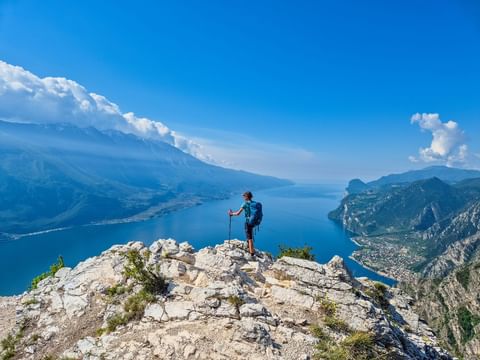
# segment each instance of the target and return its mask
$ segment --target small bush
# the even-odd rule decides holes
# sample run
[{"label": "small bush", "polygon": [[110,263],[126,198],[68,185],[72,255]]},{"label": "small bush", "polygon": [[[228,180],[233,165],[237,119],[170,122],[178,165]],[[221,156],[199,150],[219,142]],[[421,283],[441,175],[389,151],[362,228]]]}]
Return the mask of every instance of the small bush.
[{"label": "small bush", "polygon": [[374,341],[373,337],[370,333],[361,331],[355,331],[342,341],[341,345],[346,349],[347,349],[349,354],[352,359],[366,359],[364,360],[372,359],[374,355]]},{"label": "small bush", "polygon": [[64,260],[62,256],[59,256],[56,263],[52,264],[49,271],[41,274],[34,278],[31,283],[30,288],[30,290],[37,289],[38,287],[39,282],[47,278],[55,275],[58,271],[59,270],[65,266],[64,264]]},{"label": "small bush", "polygon": [[388,288],[386,285],[380,282],[375,282],[374,284],[374,288],[379,292],[382,294],[385,294],[387,292]]},{"label": "small bush", "polygon": [[30,299],[22,303],[24,306],[35,305],[33,304],[37,304],[40,302],[37,299],[33,298],[31,299]]},{"label": "small bush", "polygon": [[122,284],[117,284],[113,286],[108,288],[107,290],[107,294],[109,297],[113,297],[124,294],[127,290],[127,288],[126,287],[121,285]]},{"label": "small bush", "polygon": [[162,276],[155,274],[152,268],[147,266],[144,259],[138,250],[131,250],[126,253],[127,263],[125,266],[124,271],[125,276],[134,280],[141,285],[142,285],[145,290],[146,291],[152,294],[160,293],[164,291],[166,287],[166,283]]},{"label": "small bush", "polygon": [[[156,274],[151,267],[147,266],[144,256],[137,250],[130,250],[125,255],[127,262],[124,268],[124,275],[129,279],[133,279],[135,283],[142,286],[142,289],[137,293],[127,298],[124,304],[124,313],[116,314],[107,320],[107,327],[98,329],[96,333],[98,336],[115,331],[118,326],[125,325],[132,320],[138,320],[143,317],[146,306],[150,303],[155,302],[156,298],[155,295],[164,291],[166,287],[166,283],[162,276]],[[133,287],[127,287],[117,284],[107,289],[107,294],[111,299],[131,291]],[[147,250],[144,254],[147,258],[151,255]]]},{"label": "small bush", "polygon": [[323,313],[327,316],[328,316],[332,317],[336,315],[337,309],[337,304],[334,302],[325,297],[326,298],[317,298],[318,301],[320,301],[320,307]]},{"label": "small bush", "polygon": [[330,338],[329,337],[323,329],[317,325],[311,325],[310,327],[310,331],[314,337],[315,336],[318,339],[322,340],[326,340]]},{"label": "small bush", "polygon": [[456,350],[458,347],[457,340],[456,342],[455,336],[450,326],[447,323],[447,341],[450,347]]},{"label": "small bush", "polygon": [[36,343],[37,343],[40,338],[40,335],[38,334],[32,334],[28,340],[28,343],[32,345]]},{"label": "small bush", "polygon": [[[128,321],[127,317],[123,314],[115,314],[107,320],[107,325],[106,332],[109,333],[114,331],[120,326],[125,325],[129,322]],[[99,332],[99,330],[97,330],[97,335]]]},{"label": "small bush", "polygon": [[325,315],[324,320],[325,325],[333,330],[344,332],[348,332],[350,331],[350,327],[349,326],[346,322],[341,319],[340,319],[335,316],[326,316]]},{"label": "small bush", "polygon": [[239,309],[245,302],[243,299],[236,295],[230,295],[227,299],[227,301],[237,309],[238,312],[239,310]]},{"label": "small bush", "polygon": [[461,306],[457,312],[457,317],[458,323],[461,329],[462,337],[462,341],[464,344],[472,339],[475,335],[475,331],[474,329],[476,325],[480,323],[480,317],[471,313],[465,306]]},{"label": "small bush", "polygon": [[131,296],[125,301],[124,305],[124,309],[125,313],[121,314],[121,313],[116,314],[108,319],[106,328],[101,328],[96,330],[96,335],[98,336],[115,331],[118,326],[125,325],[130,321],[135,320],[139,320],[143,317],[146,306],[156,300],[155,296],[143,289],[139,292]]},{"label": "small bush", "polygon": [[3,354],[2,356],[2,360],[7,360],[13,358],[15,355],[15,349],[18,342],[18,340],[11,334],[9,334],[6,338],[2,339],[1,343]]},{"label": "small bush", "polygon": [[124,305],[124,309],[126,313],[129,320],[136,319],[140,319],[143,317],[144,311],[148,303],[152,303],[156,300],[154,295],[148,292],[143,288],[141,291],[134,295],[133,295],[127,299]]},{"label": "small bush", "polygon": [[375,282],[372,288],[366,290],[365,293],[381,306],[381,308],[385,310],[389,307],[390,304],[387,298],[387,293],[388,287],[382,283],[378,282]]},{"label": "small bush", "polygon": [[462,286],[465,290],[468,290],[468,288],[470,280],[470,271],[469,267],[464,267],[456,272],[455,275],[457,280]]},{"label": "small bush", "polygon": [[374,349],[374,339],[371,333],[360,331],[351,332],[342,342],[338,343],[327,334],[318,326],[314,325],[310,329],[312,333],[318,340],[317,345],[316,343],[314,357],[315,359],[330,360],[367,360],[380,358],[380,354]]},{"label": "small bush", "polygon": [[281,258],[285,256],[313,261],[316,259],[312,253],[313,248],[308,246],[304,246],[303,248],[297,247],[299,248],[287,247],[286,247],[282,245],[279,246],[280,251],[278,257],[279,258]]}]

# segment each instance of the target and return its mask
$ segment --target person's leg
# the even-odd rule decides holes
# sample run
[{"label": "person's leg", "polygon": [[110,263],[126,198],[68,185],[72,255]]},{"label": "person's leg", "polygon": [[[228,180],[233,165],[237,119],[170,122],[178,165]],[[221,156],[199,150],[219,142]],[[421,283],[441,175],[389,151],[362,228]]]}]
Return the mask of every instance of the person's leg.
[{"label": "person's leg", "polygon": [[253,242],[253,239],[248,239],[248,241],[249,253],[253,256],[255,253]]},{"label": "person's leg", "polygon": [[248,228],[248,235],[247,239],[249,251],[249,253],[253,256],[255,253],[253,241],[253,226],[248,226],[247,224]]},{"label": "person's leg", "polygon": [[245,233],[247,241],[248,249],[249,253],[252,255],[254,255],[253,238],[253,226],[251,226],[247,223],[245,223]]}]

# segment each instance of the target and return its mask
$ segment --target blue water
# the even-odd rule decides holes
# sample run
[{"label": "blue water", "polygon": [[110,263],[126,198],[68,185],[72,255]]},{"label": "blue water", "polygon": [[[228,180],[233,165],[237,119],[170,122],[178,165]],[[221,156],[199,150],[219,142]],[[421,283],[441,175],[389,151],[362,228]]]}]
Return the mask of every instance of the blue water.
[{"label": "blue water", "polygon": [[[84,226],[58,231],[23,237],[19,239],[0,243],[0,295],[9,295],[21,293],[27,288],[32,278],[42,272],[48,270],[50,264],[54,263],[59,255],[63,256],[67,266],[74,266],[79,262],[87,258],[98,254],[115,244],[136,240],[149,244],[159,238],[173,238],[180,242],[188,240],[196,249],[223,242],[228,236],[228,221],[227,210],[231,208],[237,210],[243,201],[240,197],[209,202],[199,206],[171,213],[162,217],[140,222],[93,226]],[[279,245],[296,246],[308,245],[313,247],[316,260],[321,263],[327,262],[335,255],[341,255],[355,276],[365,276],[390,284],[394,282],[359,265],[347,258],[357,247],[343,230],[327,218],[327,213],[337,206],[342,196],[342,187],[325,185],[297,185],[262,191],[255,194],[255,199],[262,202],[264,207],[264,219],[254,245],[262,250],[277,254]],[[232,238],[244,239],[243,217],[235,217],[232,224]]]}]

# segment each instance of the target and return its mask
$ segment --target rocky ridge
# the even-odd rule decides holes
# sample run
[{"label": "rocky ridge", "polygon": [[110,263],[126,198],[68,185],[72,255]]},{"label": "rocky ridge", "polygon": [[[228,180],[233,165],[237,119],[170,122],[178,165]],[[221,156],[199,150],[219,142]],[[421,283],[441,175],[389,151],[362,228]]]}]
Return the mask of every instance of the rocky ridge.
[{"label": "rocky ridge", "polygon": [[[71,268],[62,268],[55,275],[40,282],[38,288],[15,297],[0,298],[0,336],[5,339],[0,357],[16,359],[299,359],[325,358],[330,345],[346,356],[343,350],[356,349],[353,339],[372,339],[364,342],[362,350],[384,359],[452,359],[449,354],[440,348],[433,332],[412,309],[412,299],[399,289],[387,287],[363,278],[353,278],[341,258],[335,257],[327,264],[287,257],[274,260],[266,253],[259,251],[253,259],[246,250],[244,242],[233,240],[195,252],[189,244],[168,239],[155,241],[149,248],[138,241],[116,246]],[[156,295],[147,294],[140,284],[128,275],[128,254],[138,254],[137,264],[145,264],[146,275],[165,279],[165,288]],[[336,348],[337,344],[345,344],[346,349]],[[360,355],[356,359],[373,358]],[[319,353],[319,343],[323,344]]]},{"label": "rocky ridge", "polygon": [[434,279],[422,279],[412,287],[412,293],[418,300],[414,306],[416,310],[436,331],[439,337],[450,350],[464,359],[475,360],[480,359],[480,295],[478,289],[480,289],[480,255],[476,255],[470,262],[458,267],[447,276]]}]

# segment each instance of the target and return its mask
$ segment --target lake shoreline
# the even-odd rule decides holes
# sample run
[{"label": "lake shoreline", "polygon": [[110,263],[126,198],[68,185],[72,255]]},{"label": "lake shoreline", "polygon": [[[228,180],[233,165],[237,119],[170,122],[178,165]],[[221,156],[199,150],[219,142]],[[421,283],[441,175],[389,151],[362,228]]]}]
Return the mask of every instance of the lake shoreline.
[{"label": "lake shoreline", "polygon": [[348,258],[363,267],[381,276],[389,279],[397,284],[400,281],[387,273],[380,270],[377,270],[361,262],[353,257],[353,252]]},{"label": "lake shoreline", "polygon": [[198,203],[178,205],[180,204],[172,205],[171,207],[163,209],[153,215],[138,216],[141,214],[137,214],[130,217],[106,220],[95,222],[83,224],[61,227],[48,229],[27,233],[22,234],[18,234],[4,233],[0,234],[2,236],[13,241],[21,239],[27,237],[40,235],[45,234],[72,229],[79,227],[99,226],[121,224],[134,223],[138,223],[161,217],[169,214],[173,212],[187,209],[193,207],[202,205],[211,201],[216,201],[220,199],[212,199],[205,202],[200,202]]}]

